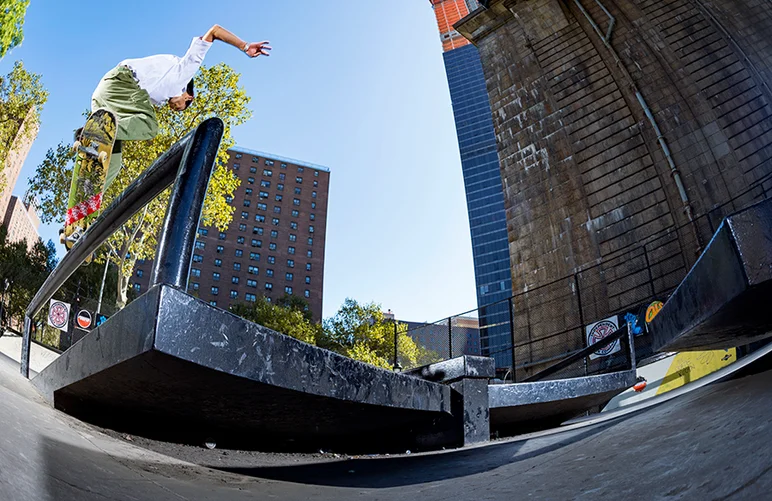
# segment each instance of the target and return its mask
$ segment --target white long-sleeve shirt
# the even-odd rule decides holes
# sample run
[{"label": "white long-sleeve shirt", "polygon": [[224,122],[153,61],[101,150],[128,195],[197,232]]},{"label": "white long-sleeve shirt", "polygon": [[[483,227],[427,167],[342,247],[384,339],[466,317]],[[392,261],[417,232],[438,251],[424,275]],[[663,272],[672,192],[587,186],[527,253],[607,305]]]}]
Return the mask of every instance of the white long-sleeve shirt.
[{"label": "white long-sleeve shirt", "polygon": [[155,105],[161,105],[166,103],[169,98],[179,96],[185,91],[188,83],[193,77],[201,65],[212,43],[204,41],[201,37],[197,37],[192,40],[190,47],[182,58],[172,55],[164,54],[135,59],[126,59],[119,64],[127,66],[133,70],[138,81],[139,87],[147,91],[151,101]]}]

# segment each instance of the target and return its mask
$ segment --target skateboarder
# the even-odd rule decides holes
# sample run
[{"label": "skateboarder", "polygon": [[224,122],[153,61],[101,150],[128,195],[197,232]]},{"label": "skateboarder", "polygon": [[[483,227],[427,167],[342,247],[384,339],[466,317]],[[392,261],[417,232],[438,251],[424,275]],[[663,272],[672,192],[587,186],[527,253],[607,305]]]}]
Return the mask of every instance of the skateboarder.
[{"label": "skateboarder", "polygon": [[158,128],[154,107],[166,104],[174,111],[184,111],[195,98],[193,79],[214,40],[220,40],[241,50],[249,57],[268,56],[271,49],[267,41],[252,43],[244,41],[219,25],[215,25],[202,37],[195,37],[185,55],[181,57],[170,55],[158,55],[135,59],[126,59],[102,78],[92,96],[92,111],[101,108],[107,108],[117,116],[118,124],[115,143],[104,185],[106,190],[121,170],[121,140],[150,140],[156,136]]}]

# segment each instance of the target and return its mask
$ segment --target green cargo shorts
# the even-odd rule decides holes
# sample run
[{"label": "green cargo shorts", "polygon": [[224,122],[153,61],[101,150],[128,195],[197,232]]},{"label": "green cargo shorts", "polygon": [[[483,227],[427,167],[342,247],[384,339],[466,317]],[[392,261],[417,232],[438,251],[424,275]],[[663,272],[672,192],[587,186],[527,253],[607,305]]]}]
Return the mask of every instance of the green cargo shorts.
[{"label": "green cargo shorts", "polygon": [[106,108],[115,113],[118,123],[116,138],[116,146],[112,155],[106,178],[105,188],[109,187],[119,173],[122,165],[120,149],[120,141],[127,140],[149,140],[156,136],[158,129],[155,111],[150,101],[147,91],[140,88],[132,73],[128,68],[120,66],[113,69],[104,76],[93,93],[91,103],[92,111],[101,108]]}]

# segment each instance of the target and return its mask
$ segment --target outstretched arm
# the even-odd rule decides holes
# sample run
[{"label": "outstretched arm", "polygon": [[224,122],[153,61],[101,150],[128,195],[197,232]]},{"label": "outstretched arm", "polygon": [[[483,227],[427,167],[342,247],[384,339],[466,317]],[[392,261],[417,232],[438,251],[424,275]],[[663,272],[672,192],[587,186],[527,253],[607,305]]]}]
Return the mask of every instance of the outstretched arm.
[{"label": "outstretched arm", "polygon": [[233,46],[246,53],[248,56],[253,58],[261,55],[270,56],[269,52],[271,48],[268,41],[253,43],[246,42],[227,30],[216,24],[206,32],[202,39],[210,43],[216,40],[220,40]]}]

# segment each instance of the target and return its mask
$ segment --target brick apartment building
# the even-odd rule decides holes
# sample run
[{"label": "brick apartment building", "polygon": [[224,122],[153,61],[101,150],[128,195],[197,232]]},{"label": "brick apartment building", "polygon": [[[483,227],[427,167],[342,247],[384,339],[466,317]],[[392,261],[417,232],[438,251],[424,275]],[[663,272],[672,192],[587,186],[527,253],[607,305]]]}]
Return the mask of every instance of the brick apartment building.
[{"label": "brick apartment building", "polygon": [[5,212],[5,216],[2,222],[7,230],[7,238],[9,242],[16,242],[25,241],[29,252],[34,246],[40,239],[38,232],[40,224],[40,220],[36,213],[34,204],[28,203],[24,203],[18,196],[11,196],[10,201]]},{"label": "brick apartment building", "polygon": [[[288,293],[307,300],[315,321],[320,321],[322,316],[325,241],[330,171],[326,167],[238,147],[230,148],[228,165],[242,181],[230,202],[235,208],[233,220],[226,232],[220,232],[215,228],[200,228],[193,257],[188,292],[218,307],[228,308],[231,304],[253,302],[261,295],[275,301]],[[133,289],[140,294],[147,289],[153,262],[147,261],[136,264],[132,285]]]}]

